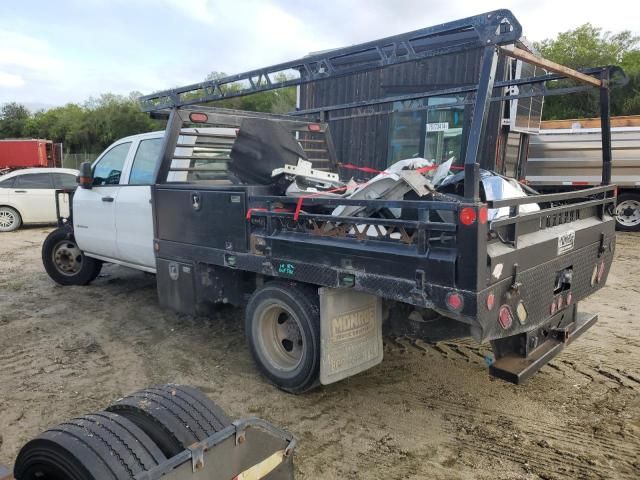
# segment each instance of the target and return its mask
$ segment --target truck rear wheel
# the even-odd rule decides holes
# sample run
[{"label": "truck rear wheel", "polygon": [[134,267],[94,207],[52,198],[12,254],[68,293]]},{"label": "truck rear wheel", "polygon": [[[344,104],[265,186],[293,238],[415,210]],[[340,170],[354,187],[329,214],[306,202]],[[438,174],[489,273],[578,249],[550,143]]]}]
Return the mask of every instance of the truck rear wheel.
[{"label": "truck rear wheel", "polygon": [[42,247],[42,258],[43,264],[48,275],[57,283],[61,285],[86,285],[95,279],[100,272],[103,263],[98,260],[85,256],[76,243],[71,230],[63,227],[55,230],[50,233],[45,240]]},{"label": "truck rear wheel", "polygon": [[319,384],[320,352],[320,313],[317,289],[309,286],[279,281],[272,281],[255,291],[248,302],[245,319],[245,328],[247,339],[252,356],[263,374],[278,387],[288,392],[298,394],[311,389]]},{"label": "truck rear wheel", "polygon": [[623,231],[640,231],[640,195],[632,193],[623,193],[618,196],[617,206],[615,211],[618,230]]}]

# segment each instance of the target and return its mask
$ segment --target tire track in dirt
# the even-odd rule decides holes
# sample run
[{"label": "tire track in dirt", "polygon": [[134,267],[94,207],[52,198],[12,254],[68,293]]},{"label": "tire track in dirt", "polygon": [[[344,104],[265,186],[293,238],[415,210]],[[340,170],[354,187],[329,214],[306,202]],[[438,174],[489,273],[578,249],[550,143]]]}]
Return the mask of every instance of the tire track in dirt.
[{"label": "tire track in dirt", "polygon": [[[633,463],[640,447],[640,439],[634,438],[617,439],[609,437],[605,438],[596,438],[585,432],[578,433],[538,419],[528,419],[521,416],[510,417],[497,411],[488,411],[451,400],[444,402],[431,398],[427,401],[431,408],[446,411],[445,418],[448,424],[456,428],[456,442],[460,457],[475,458],[489,455],[498,458],[506,458],[516,464],[522,465],[544,478],[552,478],[556,475],[561,477],[598,479],[605,478],[636,478],[637,470]],[[593,456],[587,456],[583,453],[592,451],[607,452],[605,459],[610,463],[602,466]],[[402,393],[403,401],[415,408],[424,408],[425,401],[408,398],[408,394]],[[502,430],[496,428],[496,419],[501,417],[509,419]],[[478,415],[482,415],[482,420],[478,421]],[[626,477],[618,477],[623,473]],[[528,440],[518,440],[524,437]]]},{"label": "tire track in dirt", "polygon": [[[554,370],[561,374],[566,374],[570,372],[579,374],[585,377],[590,381],[598,380],[631,389],[640,392],[640,374],[621,369],[606,361],[598,362],[597,366],[590,365],[584,360],[592,357],[588,352],[602,354],[601,350],[586,348],[574,353],[565,349],[555,358],[545,366]],[[493,357],[488,347],[479,346],[473,343],[473,339],[462,339],[450,341],[427,342],[406,337],[387,337],[385,341],[385,352],[390,353],[394,352],[426,355],[429,352],[434,352],[445,358],[453,360],[461,360],[478,364],[488,364]]]},{"label": "tire track in dirt", "polygon": [[[569,419],[556,420],[529,416],[510,406],[505,409],[485,407],[461,400],[453,394],[444,399],[433,396],[420,395],[407,388],[404,382],[398,382],[394,386],[403,402],[413,408],[423,408],[427,405],[437,411],[443,411],[448,425],[453,427],[461,457],[472,458],[489,455],[507,459],[545,478],[569,477],[574,478],[637,478],[638,470],[637,460],[640,449],[640,439],[630,428],[620,432],[605,431],[596,435],[588,422],[571,424]],[[395,364],[402,358],[394,355],[389,361]],[[616,416],[611,415],[602,422],[612,422]],[[633,398],[634,393],[627,390],[626,398]],[[435,354],[441,355],[438,350],[434,349]],[[457,361],[449,359],[444,361]]]},{"label": "tire track in dirt", "polygon": [[0,357],[0,366],[3,370],[4,375],[11,379],[10,385],[5,385],[8,391],[21,391],[38,390],[40,394],[49,385],[55,385],[55,389],[68,384],[69,377],[78,377],[74,382],[74,389],[78,390],[85,386],[89,387],[95,383],[109,377],[117,377],[118,372],[108,355],[104,352],[101,346],[92,336],[77,334],[60,340],[50,335],[39,335],[35,338],[29,338],[20,345],[6,349]]}]

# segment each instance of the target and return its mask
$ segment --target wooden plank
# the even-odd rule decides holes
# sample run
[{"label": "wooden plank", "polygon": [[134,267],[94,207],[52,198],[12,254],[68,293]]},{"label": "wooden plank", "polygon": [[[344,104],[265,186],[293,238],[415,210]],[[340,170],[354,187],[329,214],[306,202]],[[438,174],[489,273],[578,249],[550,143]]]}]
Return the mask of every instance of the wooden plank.
[{"label": "wooden plank", "polygon": [[582,73],[570,68],[544,58],[536,56],[524,50],[514,47],[500,47],[500,49],[504,54],[543,68],[548,71],[566,76],[587,84],[597,87],[601,87],[602,83],[599,79],[593,77]]},{"label": "wooden plank", "polygon": [[[553,120],[546,120],[541,122],[541,129],[569,129],[574,128],[574,125],[579,125],[579,128],[600,128],[601,126],[599,117],[594,118],[583,118],[575,119]],[[631,115],[627,116],[611,117],[611,127],[640,127],[640,115]]]}]

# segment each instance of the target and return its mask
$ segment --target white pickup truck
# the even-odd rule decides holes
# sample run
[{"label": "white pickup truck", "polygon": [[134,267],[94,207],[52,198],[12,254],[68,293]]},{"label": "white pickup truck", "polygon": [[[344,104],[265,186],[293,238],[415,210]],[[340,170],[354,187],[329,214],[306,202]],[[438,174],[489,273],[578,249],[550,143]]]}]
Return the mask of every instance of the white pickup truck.
[{"label": "white pickup truck", "polygon": [[[91,189],[79,188],[74,192],[72,208],[73,228],[55,230],[46,238],[42,251],[43,263],[48,274],[57,282],[64,285],[84,285],[95,279],[99,273],[103,262],[114,263],[155,274],[156,264],[153,246],[153,222],[151,198],[151,187],[158,161],[165,132],[158,131],[126,137],[117,141],[107,148],[92,165],[93,184]],[[183,147],[176,149],[176,155],[197,155],[201,153],[204,159],[213,155],[227,155],[236,135],[236,130],[231,128],[206,128],[207,133],[217,136],[217,145],[206,149]],[[177,160],[175,165],[184,167],[184,171],[171,173],[172,181],[191,181],[194,175],[204,174],[185,171],[199,162],[186,160]],[[194,143],[196,137],[180,137],[180,144]],[[212,168],[212,173],[220,171]]]}]

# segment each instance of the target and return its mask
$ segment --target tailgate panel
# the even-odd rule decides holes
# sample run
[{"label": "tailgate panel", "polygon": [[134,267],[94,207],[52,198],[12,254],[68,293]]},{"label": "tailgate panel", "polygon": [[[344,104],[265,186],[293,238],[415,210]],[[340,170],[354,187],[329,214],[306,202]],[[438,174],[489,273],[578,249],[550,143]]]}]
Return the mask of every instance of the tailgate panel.
[{"label": "tailgate panel", "polygon": [[[485,341],[530,331],[543,323],[552,316],[551,305],[556,297],[554,293],[556,278],[559,271],[572,267],[572,278],[569,290],[561,293],[565,299],[570,290],[572,305],[592,294],[605,284],[615,249],[615,235],[605,236],[604,252],[600,253],[601,245],[599,240],[536,266],[523,270],[518,269],[516,281],[520,286],[516,293],[509,289],[514,282],[513,263],[503,269],[501,280],[479,293],[477,320],[480,325],[480,340]],[[499,306],[509,304],[514,314],[514,320],[510,328],[504,329],[497,320]],[[594,268],[604,260],[605,269],[601,280],[592,286],[591,281]],[[523,324],[515,317],[516,307],[519,301],[523,301],[527,314],[526,320]],[[486,306],[486,299],[490,292],[494,292],[496,306],[490,312]],[[546,245],[549,256],[556,256],[557,240],[552,246]],[[531,257],[526,250],[518,249],[518,257]]]}]

